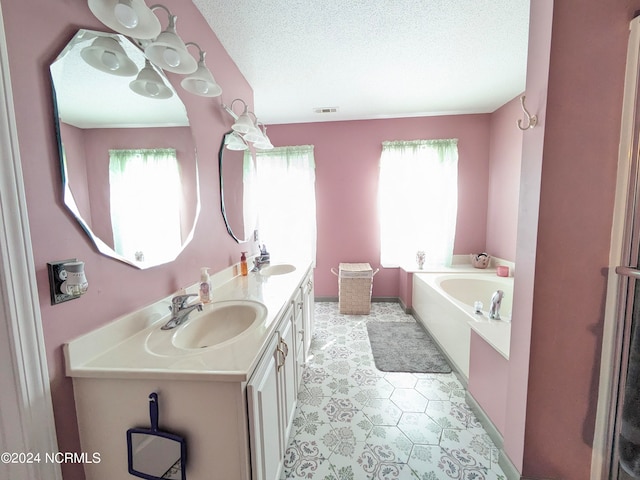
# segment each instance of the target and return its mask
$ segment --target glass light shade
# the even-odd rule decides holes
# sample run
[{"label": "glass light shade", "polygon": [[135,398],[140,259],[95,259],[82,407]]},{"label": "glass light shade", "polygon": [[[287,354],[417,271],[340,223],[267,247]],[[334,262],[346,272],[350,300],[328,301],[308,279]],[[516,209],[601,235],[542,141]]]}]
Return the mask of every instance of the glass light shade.
[{"label": "glass light shade", "polygon": [[274,148],[274,147],[270,140],[266,134],[266,127],[264,124],[257,122],[257,127],[260,132],[262,136],[259,140],[256,140],[253,144],[256,149],[265,150],[270,150]]},{"label": "glass light shade", "polygon": [[256,149],[265,150],[270,150],[274,148],[274,147],[269,138],[265,135],[263,140],[257,141],[253,144]]},{"label": "glass light shade", "polygon": [[177,17],[170,14],[168,27],[159,35],[157,39],[149,44],[144,51],[147,58],[156,65],[166,71],[182,74],[190,74],[195,72],[198,68],[198,64],[194,58],[189,54],[183,41],[176,33],[175,24]]},{"label": "glass light shade", "polygon": [[145,67],[140,71],[136,79],[129,84],[130,88],[136,93],[143,96],[156,99],[163,99],[170,98],[173,94],[170,88],[167,87],[162,79],[159,75],[153,68],[148,59],[145,63]]},{"label": "glass light shade", "polygon": [[260,130],[256,127],[254,126],[250,128],[248,132],[243,135],[244,140],[248,142],[258,142],[262,140],[263,140],[264,136]]},{"label": "glass light shade", "polygon": [[135,28],[139,24],[139,19],[137,13],[132,5],[131,0],[119,0],[114,9],[114,14],[119,23],[129,29]]},{"label": "glass light shade", "polygon": [[253,128],[256,128],[248,113],[246,105],[244,112],[240,115],[236,121],[232,126],[232,130],[239,133],[244,134],[248,132]]},{"label": "glass light shade", "polygon": [[88,5],[93,15],[105,25],[116,32],[138,39],[152,39],[157,37],[161,31],[160,21],[143,0],[88,0]]},{"label": "glass light shade", "polygon": [[240,151],[247,150],[248,148],[247,144],[243,141],[241,137],[234,133],[227,136],[226,147],[227,149],[235,151]]},{"label": "glass light shade", "polygon": [[132,76],[138,74],[138,69],[136,65],[126,54],[124,50],[118,41],[111,37],[98,36],[90,45],[82,49],[80,54],[84,61],[91,66],[103,72],[118,76]]},{"label": "glass light shade", "polygon": [[215,97],[221,95],[222,89],[216,82],[213,76],[204,63],[204,56],[201,52],[201,59],[198,63],[198,67],[196,71],[181,81],[181,86],[190,93],[206,97]]},{"label": "glass light shade", "polygon": [[88,284],[84,270],[84,262],[80,261],[65,263],[64,267],[67,273],[66,281],[62,283],[61,289],[65,289],[62,293],[79,296],[87,292]]}]

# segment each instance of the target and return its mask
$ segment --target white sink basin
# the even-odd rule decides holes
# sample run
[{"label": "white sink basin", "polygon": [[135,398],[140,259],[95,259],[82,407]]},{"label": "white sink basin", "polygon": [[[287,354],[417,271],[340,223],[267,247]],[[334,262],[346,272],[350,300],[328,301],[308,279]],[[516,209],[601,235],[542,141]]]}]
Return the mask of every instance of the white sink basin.
[{"label": "white sink basin", "polygon": [[207,348],[220,346],[237,340],[241,335],[262,322],[266,316],[267,310],[265,306],[258,302],[247,300],[219,301],[204,307],[204,312],[193,312],[184,324],[172,330],[161,330],[159,326],[149,336],[146,343],[148,350],[159,355],[181,355],[200,352]]},{"label": "white sink basin", "polygon": [[290,273],[296,271],[296,266],[289,264],[271,264],[273,265],[264,266],[260,271],[261,274],[265,276],[281,275]]}]

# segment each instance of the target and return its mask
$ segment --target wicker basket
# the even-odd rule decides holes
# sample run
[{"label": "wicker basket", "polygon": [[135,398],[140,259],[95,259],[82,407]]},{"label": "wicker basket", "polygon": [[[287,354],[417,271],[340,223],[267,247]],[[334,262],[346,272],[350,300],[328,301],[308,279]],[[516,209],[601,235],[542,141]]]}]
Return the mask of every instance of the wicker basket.
[{"label": "wicker basket", "polygon": [[340,263],[338,272],[333,268],[330,270],[338,277],[339,283],[339,312],[342,314],[369,314],[371,307],[371,295],[374,275],[379,271],[373,271],[369,263]]}]

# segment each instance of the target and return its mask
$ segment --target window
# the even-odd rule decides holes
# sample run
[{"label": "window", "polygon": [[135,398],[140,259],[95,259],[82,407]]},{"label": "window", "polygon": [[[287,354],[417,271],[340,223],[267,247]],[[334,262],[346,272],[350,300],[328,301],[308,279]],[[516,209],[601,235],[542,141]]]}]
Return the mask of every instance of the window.
[{"label": "window", "polygon": [[415,266],[417,250],[425,251],[427,265],[450,265],[452,256],[457,212],[457,164],[458,158],[457,139],[442,140],[426,140],[383,142],[381,156],[378,200],[381,241],[381,264],[385,267],[396,267],[404,265]]},{"label": "window", "polygon": [[258,209],[258,227],[261,243],[266,244],[268,251],[277,258],[303,259],[315,262],[316,252],[316,212],[315,189],[315,165],[313,151],[313,146],[295,146],[291,147],[279,147],[271,150],[256,152],[256,181],[259,202]]},{"label": "window", "polygon": [[[181,184],[179,168],[175,149],[139,149],[137,150],[109,150],[109,173],[111,218],[114,242],[114,250],[127,258],[134,258],[139,262],[160,263],[172,259],[175,252],[180,250],[182,244],[180,211],[181,197]],[[171,252],[172,257],[167,259],[167,252]]]}]

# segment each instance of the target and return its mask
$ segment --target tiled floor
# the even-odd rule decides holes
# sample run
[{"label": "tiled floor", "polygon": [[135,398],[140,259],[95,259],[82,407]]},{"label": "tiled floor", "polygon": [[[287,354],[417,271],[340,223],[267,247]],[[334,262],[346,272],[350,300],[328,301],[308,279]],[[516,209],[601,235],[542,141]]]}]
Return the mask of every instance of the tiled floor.
[{"label": "tiled floor", "polygon": [[339,315],[337,303],[316,303],[316,323],[311,349],[312,359],[305,371],[289,445],[286,451],[283,479],[357,480],[364,479],[435,480],[505,480],[505,476],[497,464],[498,451],[466,403],[464,388],[453,374],[384,373],[376,369],[368,340],[366,321],[415,321],[395,303],[373,303],[371,315]]}]

